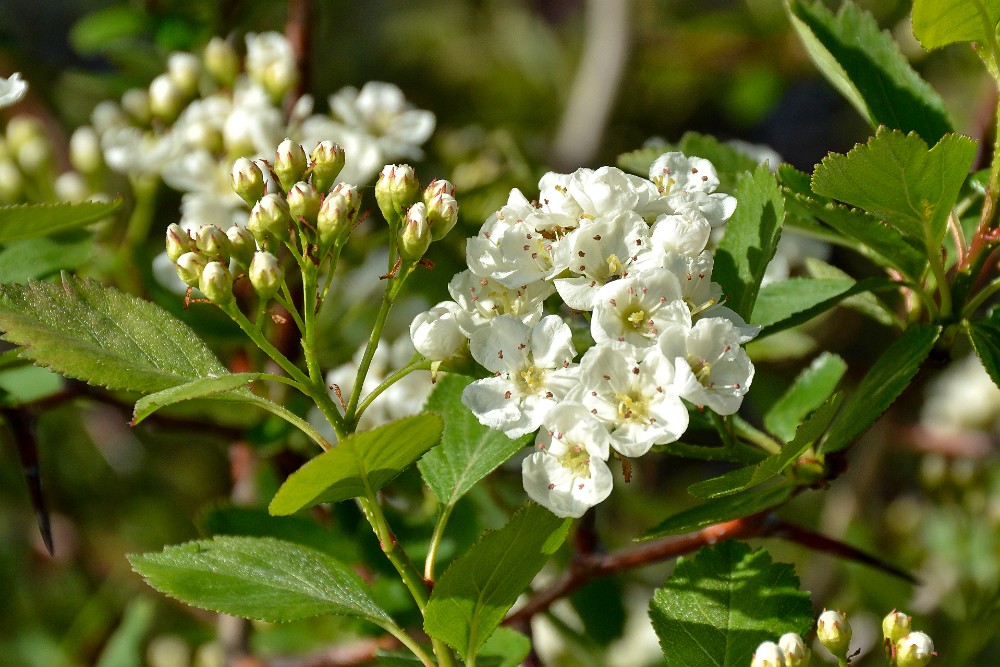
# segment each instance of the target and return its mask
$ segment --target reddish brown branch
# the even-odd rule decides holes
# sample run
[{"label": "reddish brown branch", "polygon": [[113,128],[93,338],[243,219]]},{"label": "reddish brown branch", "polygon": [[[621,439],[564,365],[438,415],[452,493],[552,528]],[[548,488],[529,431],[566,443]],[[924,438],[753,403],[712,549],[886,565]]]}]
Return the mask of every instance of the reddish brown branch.
[{"label": "reddish brown branch", "polygon": [[292,106],[308,89],[310,74],[310,26],[312,21],[313,5],[312,0],[290,0],[287,4],[287,15],[285,32],[295,56],[295,64],[299,75],[296,87],[293,91],[289,101]]}]

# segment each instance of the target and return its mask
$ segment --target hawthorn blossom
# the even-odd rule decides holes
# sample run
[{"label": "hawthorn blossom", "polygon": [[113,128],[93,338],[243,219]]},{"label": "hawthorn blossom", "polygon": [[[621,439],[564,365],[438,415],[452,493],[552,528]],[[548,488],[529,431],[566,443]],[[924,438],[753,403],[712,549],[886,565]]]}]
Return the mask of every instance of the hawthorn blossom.
[{"label": "hawthorn blossom", "polygon": [[523,484],[528,496],[560,517],[580,517],[590,508],[605,500],[612,490],[613,478],[607,463],[610,440],[607,432],[600,422],[579,403],[562,403],[550,410],[536,439],[535,452],[522,461]]},{"label": "hawthorn blossom", "polygon": [[555,291],[552,285],[546,282],[538,282],[516,288],[509,288],[494,279],[477,276],[468,269],[455,275],[450,282],[448,288],[452,297],[461,308],[456,314],[456,319],[462,332],[468,337],[490,324],[493,319],[505,315],[512,315],[529,326],[536,324],[543,316],[543,300]]},{"label": "hawthorn blossom", "polygon": [[638,347],[654,346],[660,333],[667,324],[689,320],[690,316],[683,300],[683,294],[677,277],[666,271],[631,274],[625,278],[611,282],[600,288],[595,296],[593,315],[591,321],[591,334],[595,342],[600,343],[611,340],[625,342]]},{"label": "hawthorn blossom", "polygon": [[247,73],[251,79],[263,87],[276,99],[280,98],[296,84],[298,79],[298,70],[296,66],[294,51],[288,39],[280,33],[272,31],[257,34],[251,33],[246,35],[247,54],[245,64]]},{"label": "hawthorn blossom", "polygon": [[417,315],[411,323],[409,331],[415,349],[426,358],[435,361],[444,360],[456,355],[466,343],[466,338],[459,327],[457,314],[462,309],[457,303],[449,301],[439,303],[429,310]]},{"label": "hawthorn blossom", "polygon": [[473,382],[463,391],[462,400],[485,426],[503,431],[512,439],[536,430],[542,423],[549,411],[563,400],[576,383],[578,368],[570,363],[575,356],[570,329],[558,316],[552,315],[542,318],[533,328],[509,314],[494,319],[490,326],[475,332],[471,338],[470,347],[473,358],[495,376]]},{"label": "hawthorn blossom", "polygon": [[20,73],[15,72],[11,76],[6,78],[0,77],[0,108],[10,106],[21,100],[27,92],[28,86],[27,82],[21,79]]},{"label": "hawthorn blossom", "polygon": [[725,223],[736,209],[736,199],[728,194],[714,192],[720,184],[717,173],[711,162],[703,158],[686,156],[678,152],[670,152],[660,156],[650,167],[650,179],[656,186],[661,196],[658,200],[650,201],[651,212],[662,213],[670,213],[687,206],[693,206],[708,220],[712,227],[717,227]]}]

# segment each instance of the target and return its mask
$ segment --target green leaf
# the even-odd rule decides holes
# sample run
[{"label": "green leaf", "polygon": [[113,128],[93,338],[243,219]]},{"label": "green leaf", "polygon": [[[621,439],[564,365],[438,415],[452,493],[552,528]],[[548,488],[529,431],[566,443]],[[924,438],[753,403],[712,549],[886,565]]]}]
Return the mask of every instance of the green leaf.
[{"label": "green leaf", "polygon": [[995,384],[1000,388],[1000,308],[994,308],[987,318],[979,320],[965,322],[966,331],[980,361]]},{"label": "green leaf", "polygon": [[792,565],[774,562],[763,548],[752,552],[747,545],[731,540],[709,548],[703,548],[693,557],[680,558],[672,575],[655,593],[650,603],[650,619],[660,641],[667,667],[744,667],[750,664],[755,649],[763,641],[776,641],[780,635],[790,632],[805,636],[814,620],[809,594],[799,590],[799,582]]},{"label": "green leaf", "polygon": [[384,627],[392,622],[388,615],[375,603],[368,588],[353,570],[326,554],[300,545],[270,538],[224,536],[167,547],[162,552],[128,555],[133,568],[155,589],[184,603],[198,608],[248,619],[272,622],[284,622],[321,615],[342,615],[360,617]]},{"label": "green leaf", "polygon": [[751,317],[751,323],[767,327],[788,318],[797,313],[812,309],[818,305],[833,302],[853,287],[857,283],[852,279],[821,280],[796,277],[764,285],[761,289]]},{"label": "green leaf", "polygon": [[263,373],[245,373],[231,374],[227,373],[216,377],[203,378],[179,385],[145,396],[136,402],[131,423],[134,426],[153,413],[161,408],[184,401],[207,397],[242,387],[260,378]]},{"label": "green leaf", "polygon": [[95,667],[140,667],[144,664],[143,647],[146,635],[152,628],[155,616],[155,604],[152,598],[140,597],[134,599],[127,607],[118,626],[107,641]]},{"label": "green leaf", "polygon": [[444,428],[440,445],[426,454],[417,465],[428,486],[442,504],[452,506],[478,482],[529,443],[532,435],[512,440],[500,432],[482,425],[461,400],[462,392],[471,379],[461,375],[446,375],[439,380],[424,409],[439,413],[444,418]]},{"label": "green leaf", "polygon": [[792,497],[797,489],[793,484],[781,483],[752,489],[718,499],[714,499],[674,515],[644,533],[640,539],[648,539],[691,532],[713,525],[772,509],[784,503]]},{"label": "green leaf", "polygon": [[80,230],[76,230],[45,237],[26,239],[5,244],[0,251],[0,283],[16,282],[23,283],[54,275],[63,270],[74,270],[88,261],[94,256],[96,248],[93,234]]},{"label": "green leaf", "polygon": [[756,465],[737,469],[718,477],[710,479],[691,485],[687,490],[693,495],[704,498],[716,498],[731,495],[763,483],[780,474],[806,452],[823,434],[834,418],[840,406],[842,395],[838,393],[813,413],[797,430],[793,439],[778,452],[770,456]]},{"label": "green leaf", "polygon": [[947,134],[931,150],[919,136],[881,128],[866,144],[857,146],[845,155],[831,153],[816,167],[812,179],[812,188],[815,192],[869,211],[893,226],[904,236],[919,242],[926,248],[938,248],[945,233],[947,221],[975,156],[976,143],[967,137]]},{"label": "green leaf", "polygon": [[440,440],[443,426],[441,417],[431,412],[395,421],[370,431],[355,433],[342,440],[333,448],[313,458],[291,475],[279,489],[269,505],[269,513],[276,515],[286,515],[321,503],[336,502],[372,493],[388,483],[416,461]]},{"label": "green leaf", "polygon": [[943,102],[934,89],[913,70],[890,35],[880,30],[872,16],[849,2],[844,3],[836,17],[820,3],[791,0],[788,5],[792,23],[817,67],[838,91],[875,127],[883,125],[906,132],[916,132],[930,145],[953,129]]},{"label": "green leaf", "polygon": [[663,153],[672,151],[677,149],[673,145],[665,142],[661,142],[628,152],[619,155],[616,162],[618,167],[625,171],[647,178],[652,164]]},{"label": "green leaf", "polygon": [[997,25],[1000,20],[1000,3],[988,0],[913,0],[912,25],[914,34],[925,49],[932,50],[955,42],[979,42],[984,48],[995,34]]},{"label": "green leaf", "polygon": [[74,204],[65,203],[45,204],[25,204],[10,206],[0,206],[0,244],[23,239],[43,236],[84,226],[108,217],[120,207],[122,199],[118,198],[109,202],[86,202]]},{"label": "green leaf", "polygon": [[[0,285],[0,325],[4,340],[24,347],[21,356],[70,377],[112,389],[148,393],[156,392],[207,377],[227,375],[228,371],[191,329],[158,306],[88,279],[64,276],[61,284],[34,282],[24,285]],[[225,399],[250,400],[250,391],[238,390],[224,394]]]},{"label": "green leaf", "polygon": [[110,43],[125,39],[141,39],[152,27],[149,15],[136,6],[116,5],[91,12],[75,23],[69,34],[69,39],[75,51],[83,55],[102,53]]},{"label": "green leaf", "polygon": [[736,197],[739,202],[733,215],[726,225],[726,230],[715,256],[713,279],[720,283],[728,299],[726,305],[746,319],[750,319],[767,264],[773,257],[779,238],[784,215],[784,202],[774,176],[765,166],[761,166],[751,175],[744,176],[740,181]]},{"label": "green leaf", "polygon": [[851,445],[895,400],[909,384],[931,351],[941,332],[941,327],[934,325],[915,325],[906,330],[880,357],[867,373],[849,398],[845,401],[841,413],[818,450],[822,454],[837,452]]},{"label": "green leaf", "polygon": [[530,652],[532,647],[531,640],[523,634],[507,627],[498,627],[482,647],[479,653],[481,658],[476,664],[483,664],[493,658],[498,658],[497,667],[519,667]]},{"label": "green leaf", "polygon": [[[902,318],[871,292],[863,292],[846,298],[840,302],[840,306],[854,310],[871,318],[877,322],[888,327],[896,327],[902,330],[906,325]],[[820,279],[850,279],[849,274],[815,257],[807,257],[804,262],[807,273],[812,277]]]},{"label": "green leaf", "polygon": [[832,395],[848,367],[843,359],[836,354],[824,352],[799,374],[789,388],[771,407],[764,415],[764,424],[768,430],[786,442],[794,438],[797,427],[807,415],[817,408]]},{"label": "green leaf", "polygon": [[517,599],[552,554],[556,551],[566,538],[572,520],[558,518],[546,509],[530,502],[515,514],[504,527],[485,536],[447,569],[435,585],[425,611],[424,629],[430,636],[443,641],[457,650],[464,660],[476,655]]},{"label": "green leaf", "polygon": [[696,445],[679,442],[675,442],[664,445],[657,445],[653,447],[657,453],[699,460],[712,461],[727,461],[745,463],[755,463],[766,456],[760,449],[736,443],[737,446],[716,446]]}]

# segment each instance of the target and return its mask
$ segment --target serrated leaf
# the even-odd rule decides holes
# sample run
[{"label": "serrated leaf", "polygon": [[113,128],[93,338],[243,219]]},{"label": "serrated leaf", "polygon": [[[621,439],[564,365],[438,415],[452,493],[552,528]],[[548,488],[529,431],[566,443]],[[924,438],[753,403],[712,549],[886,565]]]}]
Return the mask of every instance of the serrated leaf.
[{"label": "serrated leaf", "polygon": [[975,156],[976,144],[972,139],[958,135],[945,135],[931,150],[919,136],[881,128],[866,144],[856,146],[846,155],[831,153],[814,169],[811,188],[817,193],[869,211],[895,228],[904,236],[922,243],[924,248],[938,248],[945,233],[947,221]]},{"label": "serrated leaf", "polygon": [[[905,322],[891,309],[871,292],[864,292],[845,298],[839,305],[846,308],[852,309],[871,318],[877,322],[889,327],[905,328]],[[820,279],[850,279],[849,274],[834,266],[814,257],[807,257],[804,262],[807,273],[812,277]]]},{"label": "serrated leaf", "polygon": [[792,23],[815,64],[836,89],[875,127],[883,125],[906,132],[916,132],[929,144],[935,143],[952,128],[944,103],[932,87],[912,69],[889,33],[880,30],[872,16],[849,2],[844,3],[836,16],[820,3],[791,0],[788,5]]},{"label": "serrated leaf", "polygon": [[203,378],[165,389],[155,393],[145,396],[136,402],[131,423],[134,426],[159,409],[184,401],[207,397],[226,392],[245,386],[261,377],[263,373],[255,373],[224,374],[220,376]]},{"label": "serrated leaf", "polygon": [[281,486],[269,505],[269,513],[276,515],[286,515],[325,502],[336,502],[372,493],[386,484],[415,462],[440,440],[443,426],[441,417],[431,412],[396,420],[373,430],[351,434],[333,448],[313,458],[291,475]]},{"label": "serrated leaf", "polygon": [[688,490],[692,495],[709,499],[732,495],[763,483],[780,474],[806,452],[822,435],[828,427],[839,410],[842,394],[838,393],[824,403],[803,423],[797,429],[793,439],[778,452],[773,454],[754,466],[749,466],[731,471],[721,476],[691,485]]},{"label": "serrated leaf", "polygon": [[932,50],[956,42],[978,42],[985,47],[995,34],[997,25],[1000,20],[1000,3],[989,0],[913,0],[912,23],[914,35],[925,49]]},{"label": "serrated leaf", "polygon": [[[0,326],[4,340],[25,347],[20,355],[69,377],[117,390],[153,393],[206,377],[227,375],[228,371],[190,328],[158,306],[88,279],[64,276],[61,283],[32,282],[27,285],[0,285]],[[227,400],[251,400],[250,392],[233,391],[224,395]]]},{"label": "serrated leaf", "polygon": [[650,168],[653,162],[663,153],[675,150],[675,147],[668,143],[664,142],[648,146],[628,152],[619,155],[616,162],[618,167],[625,171],[641,176],[644,178],[648,177]]},{"label": "serrated leaf", "polygon": [[0,206],[0,244],[19,240],[43,236],[84,226],[105,218],[117,210],[122,202],[121,197],[109,202],[84,202],[75,204],[65,203],[43,204],[25,204],[9,206]]},{"label": "serrated leaf", "polygon": [[655,593],[650,603],[650,619],[660,641],[667,667],[744,667],[750,664],[753,653],[761,641],[772,641],[788,631],[805,636],[812,623],[812,606],[808,594],[799,590],[799,582],[792,565],[774,562],[764,549],[751,552],[749,547],[739,542],[727,541],[713,547],[701,549],[694,557],[680,558],[672,575]]},{"label": "serrated leaf", "polygon": [[879,358],[866,374],[852,394],[845,402],[840,414],[827,437],[818,448],[819,453],[826,454],[842,450],[849,446],[881,416],[909,384],[931,351],[941,332],[940,325],[915,325],[906,330]]},{"label": "serrated leaf", "polygon": [[764,415],[764,424],[769,431],[787,443],[794,437],[797,427],[807,415],[817,408],[832,395],[847,369],[847,365],[842,358],[835,354],[824,352],[799,374],[788,389],[771,407]]},{"label": "serrated leaf", "polygon": [[[804,287],[807,291],[813,279],[795,278],[766,286],[767,294],[762,290],[758,303],[761,308],[760,312],[755,308],[753,319],[759,318],[762,328],[757,338],[770,336],[803,323],[855,296],[875,291],[893,291],[899,289],[899,283],[887,278],[871,277],[851,284],[849,288],[837,293],[835,283],[841,283],[843,279],[833,279],[816,293],[798,293],[794,291],[797,281],[805,281]],[[828,282],[820,278],[819,282]],[[790,281],[790,285],[783,284]]]},{"label": "serrated leaf", "polygon": [[738,204],[732,217],[727,223],[724,236],[716,252],[713,279],[720,283],[728,299],[727,306],[749,321],[767,265],[773,257],[780,235],[784,214],[784,202],[774,176],[765,166],[761,166],[751,175],[747,174],[740,181],[736,196]]},{"label": "serrated leaf", "polygon": [[486,664],[496,658],[496,667],[519,667],[531,651],[532,646],[531,641],[527,636],[510,628],[504,627],[498,627],[482,647],[479,653],[480,658],[476,664]]},{"label": "serrated leaf", "polygon": [[325,552],[344,562],[354,562],[358,557],[358,545],[347,539],[335,528],[321,525],[312,518],[300,515],[277,517],[269,515],[265,509],[261,508],[220,504],[209,507],[198,515],[197,524],[200,534],[209,537],[228,535],[250,537],[268,537],[291,542]]},{"label": "serrated leaf", "polygon": [[0,283],[26,283],[32,280],[49,277],[63,270],[71,271],[81,266],[93,257],[96,249],[93,234],[80,230],[45,237],[26,239],[5,244],[0,250]]},{"label": "serrated leaf", "polygon": [[483,426],[461,400],[462,392],[471,379],[467,377],[453,374],[441,377],[427,402],[426,409],[440,414],[445,422],[440,444],[424,456],[417,465],[428,486],[442,504],[452,506],[478,482],[525,446],[531,439],[530,435],[512,440],[499,431]]},{"label": "serrated leaf", "polygon": [[755,488],[725,497],[714,499],[671,516],[646,532],[639,538],[644,540],[690,532],[720,523],[770,510],[784,503],[792,497],[796,490],[794,484],[781,483]]},{"label": "serrated leaf", "polygon": [[270,538],[225,536],[167,547],[161,552],[128,555],[133,568],[155,589],[186,604],[202,609],[249,619],[272,622],[284,622],[321,615],[340,615],[360,617],[384,627],[393,621],[375,602],[367,586],[351,569],[325,553],[296,544]]},{"label": "serrated leaf", "polygon": [[464,660],[476,655],[517,599],[552,554],[556,551],[566,538],[571,520],[558,518],[546,509],[530,502],[515,514],[502,529],[487,534],[448,568],[435,585],[425,610],[424,629],[430,636],[443,641],[457,650]]},{"label": "serrated leaf", "polygon": [[965,322],[966,331],[980,361],[995,384],[1000,388],[1000,308],[996,308],[984,319]]},{"label": "serrated leaf", "polygon": [[675,442],[664,445],[657,445],[653,447],[657,453],[699,460],[712,461],[726,461],[744,463],[755,463],[761,460],[766,456],[760,449],[744,445],[737,442],[735,447],[725,446],[715,446],[695,445],[679,442]]}]

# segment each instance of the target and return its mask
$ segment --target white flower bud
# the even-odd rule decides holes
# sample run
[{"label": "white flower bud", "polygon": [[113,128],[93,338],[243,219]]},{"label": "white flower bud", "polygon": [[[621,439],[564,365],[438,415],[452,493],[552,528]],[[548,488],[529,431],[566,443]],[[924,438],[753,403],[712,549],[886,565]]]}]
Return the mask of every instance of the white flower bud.
[{"label": "white flower bud", "polygon": [[146,90],[138,89],[129,89],[123,95],[121,101],[121,107],[133,120],[141,125],[148,123],[151,117],[150,102],[149,94]]},{"label": "white flower bud", "polygon": [[71,136],[69,144],[69,158],[72,165],[76,170],[86,175],[95,173],[103,165],[103,156],[98,135],[94,128],[90,126],[82,126],[76,129]]},{"label": "white flower bud", "polygon": [[304,219],[311,226],[315,226],[317,218],[322,202],[322,197],[311,184],[301,181],[292,186],[288,193],[287,200],[291,216],[295,220]]},{"label": "white flower bud", "polygon": [[149,109],[153,116],[167,122],[172,122],[178,115],[184,106],[186,97],[184,93],[167,74],[162,74],[153,79],[149,86]]},{"label": "white flower bud", "polygon": [[239,71],[239,58],[234,48],[224,39],[220,37],[213,37],[206,46],[203,53],[205,70],[222,86],[231,86]]},{"label": "white flower bud", "polygon": [[437,241],[443,239],[454,227],[458,219],[458,204],[453,196],[444,192],[439,192],[427,204],[427,215],[433,240]]},{"label": "white flower bud", "polygon": [[447,194],[451,196],[455,196],[456,188],[450,181],[443,179],[433,179],[425,189],[423,195],[424,202],[429,205],[432,199],[439,194]]},{"label": "white flower bud", "polygon": [[331,191],[331,194],[338,194],[344,197],[349,207],[349,214],[353,221],[359,214],[361,209],[362,197],[360,189],[355,185],[347,183],[337,183]]},{"label": "white flower bud", "polygon": [[293,185],[302,180],[308,165],[308,160],[304,148],[298,143],[286,138],[279,145],[277,149],[273,169],[285,191],[289,191]]},{"label": "white flower bud", "polygon": [[194,250],[183,254],[176,260],[177,273],[180,279],[189,285],[197,286],[208,261],[204,256]]},{"label": "white flower bud", "polygon": [[411,323],[409,329],[414,348],[427,359],[434,361],[444,360],[458,355],[466,343],[466,339],[459,328],[458,317],[461,307],[456,303],[449,300],[439,303],[429,310],[417,315]]},{"label": "white flower bud", "polygon": [[20,200],[23,189],[23,176],[15,163],[8,159],[0,159],[0,201],[9,203],[13,203]]},{"label": "white flower bud", "polygon": [[290,225],[292,221],[287,201],[282,195],[270,193],[263,196],[253,208],[248,221],[247,226],[259,244],[263,245],[270,234],[282,241],[289,239],[290,234]]},{"label": "white flower bud", "polygon": [[200,290],[214,304],[224,305],[233,299],[233,278],[227,268],[220,262],[212,261],[207,264],[202,271],[198,285]]},{"label": "white flower bud", "polygon": [[186,52],[173,52],[167,59],[167,73],[171,80],[186,98],[191,98],[196,94],[198,87],[198,81],[201,70],[201,65],[198,58],[194,54]]},{"label": "white flower bud", "polygon": [[245,62],[247,73],[251,79],[265,88],[275,100],[279,99],[295,86],[298,80],[298,74],[295,64],[295,59],[292,47],[285,36],[276,32],[267,32],[259,34],[250,34],[246,35],[247,53]]},{"label": "white flower bud", "polygon": [[818,619],[816,632],[818,640],[825,647],[836,657],[845,659],[849,650],[852,633],[852,629],[845,616],[836,610],[825,610]]},{"label": "white flower bud", "polygon": [[403,258],[414,261],[422,257],[429,247],[431,240],[430,229],[427,218],[425,205],[421,202],[417,202],[408,209],[398,238],[399,252]]},{"label": "white flower bud", "polygon": [[0,77],[0,107],[6,107],[14,104],[21,100],[27,92],[28,84],[20,78],[20,73],[15,72],[10,77],[6,78]]},{"label": "white flower bud", "polygon": [[883,620],[882,625],[883,637],[895,643],[909,633],[912,625],[912,618],[904,613],[893,609]]},{"label": "white flower bud", "polygon": [[59,175],[55,180],[53,184],[54,190],[57,197],[60,201],[67,201],[73,203],[77,203],[85,201],[90,195],[90,190],[85,180],[82,175],[74,171],[68,171]]},{"label": "white flower bud", "polygon": [[193,240],[188,233],[178,223],[173,223],[168,226],[166,233],[166,253],[171,262],[177,262],[182,255],[188,252],[194,251],[196,247]]},{"label": "white flower bud", "polygon": [[227,235],[217,225],[205,225],[198,229],[195,235],[195,242],[197,249],[207,257],[215,259],[221,259],[224,263],[228,263],[231,253],[231,245]]},{"label": "white flower bud", "polygon": [[43,137],[35,137],[26,141],[18,148],[16,156],[18,162],[24,171],[29,174],[36,174],[41,173],[50,165],[52,154],[52,149],[47,139]]},{"label": "white flower bud", "polygon": [[239,264],[245,267],[249,266],[253,256],[257,249],[255,240],[253,235],[249,230],[242,226],[238,225],[233,225],[226,231],[226,235],[230,242],[232,258]]},{"label": "white flower bud", "polygon": [[352,217],[349,202],[341,193],[330,193],[324,200],[317,217],[316,226],[320,243],[328,247],[347,237],[351,230],[354,222]]},{"label": "white flower bud", "polygon": [[778,645],[782,653],[785,663],[785,667],[808,667],[811,659],[811,651],[805,644],[802,638],[796,633],[786,633],[779,638]]},{"label": "white flower bud", "polygon": [[9,152],[15,156],[25,144],[36,142],[40,140],[44,141],[46,136],[44,128],[39,120],[32,116],[16,115],[7,122],[6,137]]},{"label": "white flower bud", "polygon": [[256,163],[245,157],[240,157],[234,162],[231,173],[231,184],[233,189],[248,205],[253,206],[259,201],[264,194],[266,185],[263,173]]},{"label": "white flower bud", "polygon": [[896,663],[897,667],[923,667],[928,664],[935,654],[933,642],[929,636],[923,632],[915,631],[908,634],[895,643]]},{"label": "white flower bud", "polygon": [[265,251],[258,251],[253,256],[249,269],[249,279],[258,295],[263,299],[268,299],[276,293],[283,281],[283,271],[274,255]]},{"label": "white flower bud", "polygon": [[375,188],[376,200],[385,218],[391,227],[397,225],[402,219],[407,211],[417,199],[419,195],[419,184],[414,169],[408,165],[386,165],[382,170],[378,178]]},{"label": "white flower bud", "polygon": [[346,156],[343,148],[331,141],[327,140],[317,144],[312,154],[312,174],[311,183],[320,193],[327,192],[336,183],[336,179],[342,170],[346,162]]},{"label": "white flower bud", "polygon": [[770,641],[765,641],[759,645],[752,657],[751,667],[786,667],[782,652],[778,645]]}]

